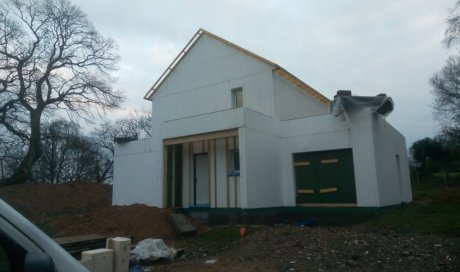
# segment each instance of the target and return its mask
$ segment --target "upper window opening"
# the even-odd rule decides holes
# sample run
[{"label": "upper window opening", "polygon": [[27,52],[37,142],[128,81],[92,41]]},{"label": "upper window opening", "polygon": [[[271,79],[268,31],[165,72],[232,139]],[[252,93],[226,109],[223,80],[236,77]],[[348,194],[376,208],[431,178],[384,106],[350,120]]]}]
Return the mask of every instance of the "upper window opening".
[{"label": "upper window opening", "polygon": [[232,89],[232,107],[235,108],[239,108],[243,106],[243,100],[242,87],[240,87]]}]

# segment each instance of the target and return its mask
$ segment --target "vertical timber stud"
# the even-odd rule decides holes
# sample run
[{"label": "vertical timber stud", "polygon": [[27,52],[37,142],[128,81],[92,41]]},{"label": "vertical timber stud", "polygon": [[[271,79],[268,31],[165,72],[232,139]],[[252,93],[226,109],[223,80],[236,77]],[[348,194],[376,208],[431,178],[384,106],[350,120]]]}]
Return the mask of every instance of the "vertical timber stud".
[{"label": "vertical timber stud", "polygon": [[211,158],[210,141],[211,140],[207,140],[206,145],[207,143],[208,161],[208,204],[210,208],[212,203],[211,198],[211,169],[212,163]]},{"label": "vertical timber stud", "polygon": [[[238,197],[237,190],[238,186],[237,185],[237,181],[238,179],[236,175],[234,177],[234,202],[235,208],[237,207]],[[233,136],[233,150],[237,149],[236,148],[236,136]],[[233,155],[234,157],[234,152]],[[238,153],[239,155],[239,152]],[[232,163],[233,165],[233,162]]]},{"label": "vertical timber stud", "polygon": [[181,144],[181,153],[180,158],[181,162],[180,165],[181,169],[180,173],[181,173],[180,179],[181,185],[181,193],[180,191],[181,197],[181,207],[179,208],[184,208],[184,190],[185,186],[184,181],[184,148],[185,144]]},{"label": "vertical timber stud", "polygon": [[201,153],[205,153],[206,152],[205,147],[205,140],[202,140],[201,146],[202,150],[201,148]]},{"label": "vertical timber stud", "polygon": [[229,169],[228,160],[228,137],[226,137],[225,140],[225,153],[224,151],[225,157],[225,165],[226,173],[225,171],[226,179],[226,183],[227,207],[228,209],[230,206],[230,193],[229,178],[228,173]]},{"label": "vertical timber stud", "polygon": [[167,147],[164,143],[163,145],[163,207],[166,208],[167,208],[167,186],[167,159],[168,161],[167,154]]},{"label": "vertical timber stud", "polygon": [[188,157],[189,165],[189,198],[188,196],[189,203],[189,207],[191,207],[192,189],[192,167],[193,149],[193,142],[189,142],[188,147],[188,151],[189,159]]},{"label": "vertical timber stud", "polygon": [[172,207],[175,207],[175,192],[176,186],[175,182],[176,178],[175,170],[176,164],[176,145],[173,145],[172,148],[172,161],[171,159],[172,165],[172,169],[171,173],[172,177],[171,181],[172,193],[172,203],[171,201]]},{"label": "vertical timber stud", "polygon": [[216,155],[217,157],[217,150],[216,152],[217,147],[216,143],[216,139],[214,139],[213,142],[213,158],[214,176],[214,207],[217,208],[217,168],[216,164],[217,160]]}]

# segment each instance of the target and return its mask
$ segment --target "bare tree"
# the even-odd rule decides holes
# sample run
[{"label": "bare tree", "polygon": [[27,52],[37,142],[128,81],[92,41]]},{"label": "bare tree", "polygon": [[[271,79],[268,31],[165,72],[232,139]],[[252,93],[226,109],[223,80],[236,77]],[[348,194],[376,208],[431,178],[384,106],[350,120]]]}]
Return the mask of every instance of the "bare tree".
[{"label": "bare tree", "polygon": [[432,91],[435,97],[434,112],[437,117],[448,125],[460,125],[460,55],[455,57],[449,57],[446,64],[440,73],[435,74],[431,79],[430,82],[433,88]]},{"label": "bare tree", "polygon": [[460,12],[459,14],[460,8],[460,0],[459,0],[454,7],[451,12],[451,16],[448,17],[447,22],[448,26],[445,32],[445,36],[444,43],[449,48],[456,44],[460,44]]},{"label": "bare tree", "polygon": [[96,176],[93,178],[97,182],[104,182],[112,179],[113,175],[114,147],[114,139],[122,137],[127,138],[144,138],[151,137],[151,114],[147,112],[135,112],[125,117],[112,121],[106,120],[96,129],[91,134],[91,136],[97,157],[94,164]]},{"label": "bare tree", "polygon": [[43,125],[41,147],[42,154],[33,168],[34,178],[35,178],[44,182],[55,183],[70,181],[73,179],[75,166],[78,156],[76,154],[82,153],[81,152],[75,142],[79,142],[81,137],[80,132],[80,127],[76,123],[62,119],[58,119]]},{"label": "bare tree", "polygon": [[27,151],[19,166],[11,177],[11,182],[17,183],[24,182],[29,176],[33,164],[40,156],[41,124],[43,115],[62,110],[83,117],[100,110],[118,107],[123,99],[121,93],[112,89],[110,73],[115,70],[118,58],[115,52],[116,46],[113,40],[105,38],[98,33],[82,11],[67,0],[6,0],[0,7],[0,122],[7,130],[28,143]]}]

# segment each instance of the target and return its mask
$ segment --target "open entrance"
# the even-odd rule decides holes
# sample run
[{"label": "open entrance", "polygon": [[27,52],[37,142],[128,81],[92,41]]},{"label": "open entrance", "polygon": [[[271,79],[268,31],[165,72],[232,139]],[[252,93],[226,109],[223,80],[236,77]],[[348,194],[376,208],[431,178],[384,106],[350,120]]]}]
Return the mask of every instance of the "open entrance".
[{"label": "open entrance", "polygon": [[183,208],[196,207],[238,207],[239,160],[238,129],[232,129],[201,134],[172,138],[164,140],[163,180],[164,196],[164,207],[179,207]]},{"label": "open entrance", "polygon": [[298,206],[356,206],[356,194],[352,149],[341,149],[339,150],[333,150],[314,152],[297,153],[293,155],[296,186],[296,202]]},{"label": "open entrance", "polygon": [[209,204],[208,196],[209,190],[208,181],[209,177],[208,172],[209,162],[208,153],[202,153],[200,154],[195,154],[194,157],[194,203],[193,201],[194,206],[208,206]]},{"label": "open entrance", "polygon": [[182,145],[178,144],[167,146],[166,151],[167,160],[166,190],[167,194],[166,201],[166,207],[182,207],[182,152]]}]

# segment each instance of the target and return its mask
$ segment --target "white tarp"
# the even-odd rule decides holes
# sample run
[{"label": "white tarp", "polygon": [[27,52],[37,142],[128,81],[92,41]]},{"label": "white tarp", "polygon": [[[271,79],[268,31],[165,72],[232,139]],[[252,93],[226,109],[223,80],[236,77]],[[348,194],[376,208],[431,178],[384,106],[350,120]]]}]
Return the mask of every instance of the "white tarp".
[{"label": "white tarp", "polygon": [[366,108],[370,108],[371,112],[376,113],[385,117],[389,115],[394,109],[394,104],[392,99],[384,94],[380,94],[376,96],[361,96],[341,95],[337,95],[334,100],[330,103],[329,112],[337,116],[341,115],[345,112],[349,112]]},{"label": "white tarp", "polygon": [[165,259],[172,260],[176,258],[177,252],[174,248],[170,248],[166,245],[162,239],[155,239],[149,238],[139,242],[136,246],[131,252],[135,257],[136,259],[140,260],[144,260],[151,259],[149,260]]}]

